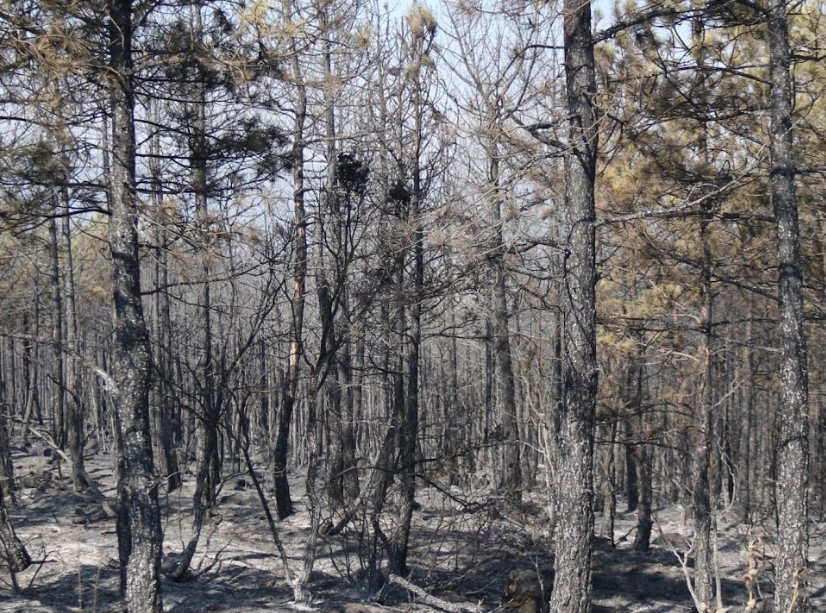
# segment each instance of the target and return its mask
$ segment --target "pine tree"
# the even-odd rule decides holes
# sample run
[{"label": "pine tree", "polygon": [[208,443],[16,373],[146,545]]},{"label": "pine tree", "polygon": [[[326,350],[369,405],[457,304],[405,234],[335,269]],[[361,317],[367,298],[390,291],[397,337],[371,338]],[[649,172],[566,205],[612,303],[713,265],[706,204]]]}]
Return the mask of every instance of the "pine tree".
[{"label": "pine tree", "polygon": [[591,597],[591,542],[594,524],[593,505],[593,458],[597,384],[596,339],[595,184],[598,137],[597,117],[594,99],[596,92],[594,46],[591,28],[591,3],[567,0],[563,12],[568,138],[565,161],[564,238],[562,352],[561,382],[562,388],[559,422],[559,462],[557,482],[556,550],[555,575],[550,609],[557,612],[585,613],[589,610]]}]

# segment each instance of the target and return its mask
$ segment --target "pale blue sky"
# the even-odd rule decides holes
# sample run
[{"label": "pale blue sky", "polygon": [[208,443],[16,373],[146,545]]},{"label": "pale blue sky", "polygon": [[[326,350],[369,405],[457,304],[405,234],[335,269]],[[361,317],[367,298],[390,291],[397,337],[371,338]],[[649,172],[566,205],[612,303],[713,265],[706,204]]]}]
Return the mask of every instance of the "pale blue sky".
[{"label": "pale blue sky", "polygon": [[[612,11],[613,0],[592,0],[592,9],[594,12],[594,28],[603,28],[607,26],[611,17]],[[408,9],[417,0],[388,0],[385,3],[392,12],[396,12],[401,16],[405,15]],[[420,4],[426,6],[432,10],[437,16],[442,5],[447,1],[453,2],[456,0],[418,0]]]}]

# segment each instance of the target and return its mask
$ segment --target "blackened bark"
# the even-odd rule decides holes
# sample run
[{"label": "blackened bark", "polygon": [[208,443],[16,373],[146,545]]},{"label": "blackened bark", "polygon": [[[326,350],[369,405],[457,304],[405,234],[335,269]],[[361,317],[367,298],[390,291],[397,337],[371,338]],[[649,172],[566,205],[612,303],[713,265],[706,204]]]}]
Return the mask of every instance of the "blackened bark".
[{"label": "blackened bark", "polygon": [[409,540],[415,500],[416,480],[416,459],[420,414],[420,366],[422,301],[424,296],[424,233],[421,216],[423,195],[421,160],[423,139],[421,83],[417,81],[414,87],[415,120],[413,153],[411,173],[412,177],[412,197],[408,213],[408,222],[415,226],[412,249],[413,261],[412,280],[413,284],[412,301],[408,308],[409,322],[407,352],[407,383],[402,422],[400,426],[399,467],[400,473],[401,501],[398,523],[391,539],[389,555],[390,568],[395,574],[406,575]]},{"label": "blackened bark", "polygon": [[634,446],[633,452],[636,456],[636,462],[639,472],[639,497],[637,530],[633,546],[635,550],[644,551],[649,550],[653,521],[653,477],[652,454],[650,447],[644,443]]},{"label": "blackened bark", "polygon": [[793,99],[790,68],[791,57],[786,0],[772,0],[768,7],[768,33],[771,91],[771,141],[771,190],[776,226],[779,276],[781,368],[779,418],[780,424],[776,492],[778,527],[778,552],[775,564],[775,610],[792,613],[807,610],[807,602],[799,576],[808,566],[807,478],[808,474],[808,404],[807,349],[803,324],[802,279],[800,239],[793,153],[792,111]]},{"label": "blackened bark", "polygon": [[[10,445],[10,440],[6,416],[4,412],[8,406],[3,398],[0,405],[0,496],[8,496],[13,504],[16,504],[14,476]],[[5,392],[1,395],[5,398]],[[0,387],[5,387],[1,383]]]},{"label": "blackened bark", "polygon": [[[331,309],[328,315],[323,315],[329,322],[327,361],[330,365],[326,384],[328,395],[328,408],[330,432],[330,459],[328,480],[331,508],[338,509],[355,500],[359,493],[358,472],[354,469],[356,457],[356,445],[353,418],[354,410],[353,403],[350,323],[349,319],[350,293],[347,282],[355,246],[352,240],[353,225],[363,198],[364,180],[357,177],[362,162],[356,158],[338,152],[337,139],[336,110],[338,105],[337,94],[331,87],[325,90],[325,132],[328,140],[327,210],[322,222],[326,222],[325,243],[329,248],[324,252],[330,255],[320,275],[320,281],[328,285],[328,292],[333,299],[329,303]],[[325,79],[331,82],[335,81],[332,44],[329,40],[325,45],[324,65]]]},{"label": "blackened bark", "polygon": [[300,365],[303,348],[302,340],[306,289],[307,254],[307,224],[304,197],[304,128],[307,112],[306,92],[297,53],[293,51],[292,67],[297,88],[295,106],[293,146],[291,153],[293,173],[293,198],[295,234],[293,250],[293,271],[291,304],[292,318],[290,343],[286,379],[283,389],[274,453],[273,474],[278,518],[282,520],[294,513],[287,474],[287,465],[290,429],[300,381]]},{"label": "blackened bark", "polygon": [[485,359],[484,398],[484,427],[483,431],[484,451],[485,455],[484,464],[491,467],[496,471],[497,464],[491,456],[491,449],[490,440],[493,433],[494,405],[494,384],[495,378],[494,373],[493,326],[490,319],[486,319],[485,324],[484,337]]},{"label": "blackened bark", "polygon": [[[23,345],[22,363],[26,388],[23,416],[23,439],[26,444],[29,439],[29,426],[34,415],[35,407],[40,415],[38,388],[37,362],[32,359],[34,345],[32,341],[24,340]],[[38,297],[35,301],[34,316],[34,333],[32,333],[31,317],[28,311],[23,313],[23,333],[36,339],[39,333],[39,307],[40,301]],[[36,288],[38,285],[39,275],[36,275],[35,280]],[[42,415],[40,421],[42,425]]]},{"label": "blackened bark", "polygon": [[[418,424],[418,370],[419,348],[416,340],[411,340],[406,359],[408,370],[406,394],[402,393],[399,411],[402,415],[398,431],[399,460],[398,465],[399,483],[401,496],[398,519],[387,544],[389,565],[392,572],[401,575],[406,575],[408,571],[407,563],[412,516],[415,503],[416,450]],[[403,384],[396,386],[398,394],[399,387],[404,388]],[[403,360],[400,358],[399,368],[404,368],[401,364]],[[418,329],[413,335],[418,336]]]},{"label": "blackened bark", "polygon": [[[624,433],[626,438],[629,442],[642,435],[643,419],[641,413],[641,398],[643,354],[640,352],[626,370],[622,390]],[[637,458],[639,454],[635,444],[626,444],[624,449],[627,505],[627,513],[637,510],[640,495],[639,490]],[[639,426],[635,432],[635,422]]]},{"label": "blackened bark", "polygon": [[704,215],[701,221],[700,236],[703,253],[701,286],[702,300],[700,320],[702,359],[701,395],[696,418],[697,424],[694,459],[693,506],[695,536],[693,543],[695,558],[695,590],[697,601],[712,611],[715,598],[715,572],[713,554],[713,540],[717,537],[710,482],[713,424],[713,353],[712,349],[713,299],[711,280],[711,255],[708,233],[709,219]]},{"label": "blackened bark", "polygon": [[339,350],[342,384],[342,419],[343,423],[342,434],[343,468],[343,489],[344,499],[347,504],[351,504],[358,499],[361,489],[359,478],[359,472],[356,468],[357,460],[356,455],[357,447],[356,426],[356,411],[352,355],[352,340],[348,330],[343,347]]},{"label": "blackened bark", "polygon": [[316,405],[317,392],[319,388],[319,381],[317,373],[313,371],[309,377],[309,384],[314,392],[307,404],[307,422],[306,437],[307,459],[307,473],[305,485],[308,512],[310,517],[309,537],[304,549],[301,570],[297,573],[292,582],[293,595],[296,602],[306,602],[310,595],[306,588],[310,581],[316,557],[318,536],[320,531],[321,517],[321,510],[317,483],[320,452],[321,426]]},{"label": "blackened bark", "polygon": [[160,519],[149,429],[148,397],[150,368],[150,345],[141,301],[135,187],[135,150],[132,45],[132,5],[130,0],[110,0],[108,4],[109,28],[110,107],[112,120],[112,177],[108,233],[112,258],[112,277],[114,308],[114,338],[111,370],[115,385],[116,413],[120,457],[118,476],[118,536],[122,577],[127,605],[130,611],[149,613],[162,611],[159,572],[161,542]]},{"label": "blackened bark", "polygon": [[[692,506],[695,532],[693,544],[695,559],[695,572],[694,587],[697,603],[709,610],[714,609],[715,591],[714,547],[716,538],[715,494],[712,454],[714,427],[714,342],[713,333],[714,299],[712,284],[712,271],[713,261],[710,242],[709,227],[711,220],[711,201],[707,199],[703,202],[699,233],[702,254],[700,288],[702,302],[699,315],[700,341],[700,378],[701,394],[696,408],[693,471]],[[705,27],[702,15],[698,13],[692,20],[692,39],[697,67],[695,79],[696,96],[702,105],[707,104],[706,64]],[[697,147],[700,160],[704,167],[709,167],[711,162],[708,150],[708,129],[703,122],[698,127]]]},{"label": "blackened bark", "polygon": [[610,422],[607,426],[608,436],[604,459],[602,484],[603,488],[602,493],[603,501],[602,508],[603,514],[602,523],[599,530],[600,535],[609,539],[613,544],[614,536],[617,497],[616,492],[616,474],[615,447],[618,429],[618,416],[613,412],[610,416]]},{"label": "blackened bark", "polygon": [[[630,445],[626,445],[625,450],[625,474],[626,478],[625,487],[627,501],[626,512],[632,512],[637,510],[639,502],[639,490],[637,460],[634,446]],[[633,428],[634,415],[629,414],[625,416],[625,434],[628,439],[632,439],[635,435]]]},{"label": "blackened bark", "polygon": [[49,221],[50,249],[50,263],[51,267],[50,282],[53,301],[52,344],[52,357],[54,389],[52,409],[53,425],[52,437],[58,445],[63,449],[65,437],[64,410],[65,406],[65,381],[64,362],[62,353],[63,333],[63,319],[64,315],[62,303],[63,298],[61,287],[57,216]]},{"label": "blackened bark", "polygon": [[295,400],[286,390],[283,395],[279,417],[274,454],[274,461],[273,472],[277,514],[281,521],[294,513],[287,474],[287,463],[289,447],[289,436]]},{"label": "blackened bark", "polygon": [[[172,492],[182,486],[182,478],[174,445],[174,431],[178,417],[171,391],[172,372],[169,353],[172,334],[170,300],[168,291],[169,283],[169,273],[168,254],[170,248],[169,223],[163,204],[161,170],[157,161],[160,157],[160,148],[157,138],[149,142],[153,158],[149,165],[152,179],[152,196],[156,213],[155,296],[154,300],[155,342],[157,348],[156,371],[159,375],[155,384],[155,415],[156,431],[160,439],[160,452],[158,456],[159,470],[167,479],[167,491]],[[155,105],[151,105],[150,112],[154,121],[159,121]]]},{"label": "blackened bark", "polygon": [[[419,425],[420,363],[422,299],[424,286],[424,270],[423,231],[420,218],[422,193],[419,160],[421,149],[421,108],[417,104],[413,172],[413,195],[407,212],[409,221],[416,225],[412,248],[413,257],[412,284],[413,303],[409,305],[399,305],[399,328],[403,340],[401,344],[406,350],[406,356],[399,356],[399,369],[394,378],[395,384],[397,413],[402,417],[398,426],[399,476],[401,495],[398,521],[388,542],[388,559],[392,573],[407,575],[407,562],[410,532],[415,501],[416,471],[416,455]],[[399,287],[404,288],[404,254],[402,253],[397,264],[399,268]],[[407,378],[405,387],[402,373],[405,369],[404,363],[406,363]],[[405,312],[407,318],[405,335]],[[419,94],[417,89],[417,103]]]},{"label": "blackened bark", "polygon": [[743,344],[742,368],[747,372],[741,376],[747,383],[743,387],[741,404],[743,416],[739,442],[738,458],[738,464],[736,472],[736,489],[735,500],[737,504],[738,512],[744,522],[748,523],[751,519],[753,500],[756,496],[753,490],[751,477],[752,473],[753,453],[752,442],[756,425],[756,420],[754,396],[756,370],[756,361],[752,347],[754,343],[752,329],[753,307],[750,297],[747,302],[745,342]]},{"label": "blackened bark", "polygon": [[[376,513],[374,521],[374,530],[383,540],[388,551],[388,559],[392,572],[403,575],[406,562],[406,543],[403,551],[399,552],[399,546],[393,546],[380,530],[379,513],[385,503],[386,494],[396,475],[402,468],[402,452],[409,430],[406,420],[405,357],[403,351],[406,346],[405,329],[407,318],[406,306],[400,299],[395,306],[395,315],[391,324],[397,340],[397,346],[389,351],[396,352],[388,362],[393,363],[391,424],[388,430],[388,437],[392,436],[393,448],[381,457],[385,474],[379,476],[376,501]],[[395,256],[396,280],[399,296],[401,297],[405,279],[404,268],[404,252],[400,249]],[[398,534],[401,529],[397,523],[396,528],[396,541],[400,540]],[[402,214],[400,204],[397,210],[400,219]],[[405,509],[400,509],[400,515],[405,514]]]},{"label": "blackened bark", "polygon": [[[399,521],[393,536],[389,554],[389,561],[393,572],[402,575],[407,575],[407,558],[412,518],[415,502],[416,449],[418,440],[420,379],[419,372],[421,337],[421,297],[423,292],[424,265],[423,261],[422,232],[420,228],[415,232],[416,242],[414,249],[414,284],[416,301],[410,308],[410,334],[407,358],[407,386],[404,407],[404,417],[401,425],[400,472],[401,499]],[[414,215],[418,215],[418,203],[414,208]]]},{"label": "blackened bark", "polygon": [[557,472],[556,563],[550,610],[557,612],[584,613],[589,610],[591,595],[591,542],[594,524],[593,503],[593,454],[597,383],[596,332],[594,189],[597,148],[597,120],[594,99],[596,89],[590,1],[566,0],[564,8],[564,48],[569,137],[565,160],[565,206],[564,229],[566,233],[563,286],[562,392],[559,421],[559,468]]},{"label": "blackened bark", "polygon": [[[192,187],[194,194],[197,236],[199,240],[196,250],[201,257],[199,311],[204,336],[199,359],[201,365],[200,394],[202,410],[199,421],[198,467],[196,473],[196,496],[201,498],[194,505],[206,511],[214,506],[217,488],[220,480],[219,435],[221,405],[217,397],[214,353],[212,343],[212,314],[210,248],[212,244],[210,216],[208,206],[209,193],[208,178],[208,159],[206,107],[206,75],[200,66],[194,99],[189,110],[193,119],[190,147],[190,164]],[[192,46],[189,51],[198,63],[202,61],[199,56],[204,37],[200,5],[192,5],[191,21],[193,32]]]},{"label": "blackened bark", "polygon": [[84,417],[83,404],[80,394],[80,378],[77,361],[78,347],[78,333],[75,296],[73,255],[72,251],[70,209],[70,197],[68,188],[65,182],[60,188],[62,207],[62,228],[60,239],[63,262],[63,280],[65,335],[66,350],[64,372],[66,388],[65,419],[66,438],[72,465],[73,489],[78,492],[85,490],[89,486],[83,476],[85,472],[83,451],[84,441]]},{"label": "blackened bark", "polygon": [[[381,517],[387,501],[387,495],[393,480],[398,458],[395,452],[398,447],[400,425],[403,417],[403,406],[400,400],[403,396],[403,367],[395,349],[389,343],[385,346],[382,366],[382,370],[385,375],[384,388],[392,391],[387,397],[388,404],[386,414],[387,426],[371,478],[372,488],[372,506],[369,519],[372,530],[369,537],[369,554],[365,570],[365,584],[372,589],[378,586],[381,577],[380,566],[384,555],[378,543],[386,543],[386,537],[381,527]],[[390,307],[386,304],[381,307],[381,322],[385,329],[395,331],[395,337],[401,342],[402,335],[396,331],[403,325],[403,308],[398,308],[392,317]],[[399,254],[393,259],[399,265]]]},{"label": "blackened bark", "polygon": [[520,502],[522,480],[519,424],[516,405],[516,390],[509,330],[509,316],[507,300],[506,267],[504,257],[502,219],[501,207],[503,203],[501,196],[499,161],[500,154],[495,144],[490,147],[489,178],[496,200],[493,204],[492,217],[494,240],[491,246],[493,251],[502,254],[493,261],[495,278],[494,285],[494,301],[493,334],[496,369],[496,399],[502,410],[501,418],[504,432],[503,463],[503,473],[501,477],[501,484],[508,497]]},{"label": "blackened bark", "polygon": [[7,512],[5,504],[5,499],[3,495],[3,488],[0,488],[0,546],[2,549],[0,556],[4,557],[8,565],[9,569],[13,572],[21,572],[30,566],[31,559],[26,549],[15,533]]},{"label": "blackened bark", "polygon": [[[167,478],[167,492],[172,492],[183,486],[182,477],[175,448],[175,432],[180,430],[180,416],[175,406],[175,402],[170,391],[172,376],[169,357],[163,354],[158,370],[160,374],[159,393],[159,404],[158,408],[160,419],[159,430],[161,438],[163,473]],[[160,345],[166,348],[172,336],[172,332],[169,295],[167,291],[159,292],[160,312],[158,322]],[[167,261],[168,237],[166,230],[162,230],[164,238],[160,265],[162,270],[160,284],[164,287],[168,287],[168,265]]]},{"label": "blackened bark", "polygon": [[638,421],[638,436],[643,439],[640,443],[629,445],[626,454],[632,457],[636,498],[634,502],[637,513],[637,530],[633,546],[637,550],[645,551],[649,549],[653,520],[653,455],[648,440],[651,434],[650,418],[645,415],[642,408],[645,353],[640,340],[638,351],[631,368],[627,371],[624,388],[626,410]]}]

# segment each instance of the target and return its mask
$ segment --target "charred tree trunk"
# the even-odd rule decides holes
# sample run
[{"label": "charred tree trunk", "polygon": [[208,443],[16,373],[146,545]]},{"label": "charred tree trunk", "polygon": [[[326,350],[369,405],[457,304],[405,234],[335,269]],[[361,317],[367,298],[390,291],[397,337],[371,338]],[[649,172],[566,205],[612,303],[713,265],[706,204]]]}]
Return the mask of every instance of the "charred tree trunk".
[{"label": "charred tree trunk", "polygon": [[779,275],[781,368],[779,413],[780,427],[777,464],[776,499],[778,523],[778,553],[775,566],[775,609],[787,613],[807,610],[808,603],[802,588],[801,574],[808,566],[808,501],[807,497],[809,421],[808,408],[807,350],[804,325],[802,293],[803,287],[800,247],[800,234],[795,179],[792,112],[794,95],[791,80],[791,56],[787,7],[785,0],[772,0],[767,7],[771,95],[770,101],[771,111],[771,188],[776,227]]},{"label": "charred tree trunk", "polygon": [[[637,455],[633,445],[626,445],[624,454],[625,456],[625,488],[627,501],[626,512],[632,512],[637,510],[639,502],[639,489],[637,459]],[[633,423],[637,417],[629,413],[625,417],[625,438],[632,439],[635,435]]]},{"label": "charred tree trunk", "polygon": [[[174,432],[178,418],[172,395],[171,345],[172,331],[170,301],[168,290],[169,284],[169,265],[168,254],[170,247],[170,239],[168,225],[170,220],[164,206],[161,171],[158,161],[160,157],[160,146],[157,139],[151,139],[150,144],[152,157],[149,164],[152,184],[152,197],[156,216],[154,284],[155,282],[154,311],[155,343],[157,356],[155,363],[157,378],[154,387],[155,399],[154,403],[156,432],[161,441],[156,441],[155,447],[160,447],[157,454],[159,471],[167,478],[167,491],[171,492],[181,487],[182,479],[175,450]],[[149,109],[154,121],[160,122],[155,104],[151,104]]]},{"label": "charred tree trunk", "polygon": [[[200,387],[201,408],[197,478],[199,482],[196,487],[202,499],[201,503],[207,510],[215,505],[216,491],[220,481],[219,433],[221,406],[217,399],[215,358],[213,348],[213,336],[210,251],[213,247],[212,232],[209,208],[207,124],[206,115],[206,75],[202,74],[198,80],[196,96],[191,111],[194,118],[192,140],[190,147],[192,183],[195,199],[195,210],[198,242],[196,249],[201,258],[201,293],[198,306],[204,336],[200,359],[202,365]],[[191,52],[197,56],[200,46],[203,42],[203,28],[200,5],[192,5],[193,48]]]},{"label": "charred tree trunk", "polygon": [[304,129],[307,113],[306,90],[297,53],[293,51],[292,61],[293,77],[296,83],[296,92],[293,145],[291,153],[293,173],[293,200],[295,233],[293,251],[292,295],[290,303],[292,316],[286,380],[282,389],[281,409],[278,420],[273,466],[274,488],[278,518],[282,520],[294,513],[287,474],[290,431],[300,380],[300,366],[303,349],[303,329],[306,286],[307,258],[307,223],[304,196]]},{"label": "charred tree trunk", "polygon": [[[423,291],[424,265],[423,258],[422,231],[418,228],[415,233],[415,243],[413,247],[413,277],[415,301],[409,310],[409,335],[406,360],[407,364],[407,383],[403,417],[400,430],[401,436],[399,451],[399,478],[401,490],[401,500],[398,523],[391,540],[389,559],[392,572],[403,576],[407,574],[407,559],[412,516],[415,503],[416,481],[416,457],[419,422],[420,370],[421,326],[421,298]],[[418,194],[418,180],[414,178],[414,194]],[[419,204],[413,204],[414,215],[418,215]]]},{"label": "charred tree trunk", "polygon": [[134,99],[132,50],[132,4],[130,0],[110,0],[108,4],[109,29],[110,107],[112,122],[112,175],[108,234],[112,259],[112,279],[114,306],[114,338],[111,365],[118,431],[119,468],[118,473],[118,536],[122,584],[129,610],[142,613],[159,613],[163,610],[160,588],[159,568],[161,545],[160,516],[158,506],[158,485],[153,464],[149,425],[148,396],[150,372],[150,345],[141,300],[135,186],[135,164]]},{"label": "charred tree trunk", "polygon": [[31,559],[25,547],[15,533],[12,525],[7,513],[3,492],[3,488],[0,488],[0,546],[2,550],[0,553],[5,559],[11,572],[16,573],[21,572],[26,569],[31,565]]},{"label": "charred tree trunk", "polygon": [[508,497],[516,501],[521,500],[522,473],[521,468],[521,445],[516,403],[516,389],[510,339],[505,260],[502,235],[502,222],[499,168],[499,152],[497,146],[492,146],[490,151],[489,176],[496,198],[493,207],[492,221],[494,225],[494,251],[501,254],[494,260],[494,300],[493,335],[496,370],[496,399],[501,408],[504,442],[502,461],[503,465],[503,473],[501,477],[501,485]]},{"label": "charred tree trunk", "polygon": [[75,296],[73,255],[72,250],[69,190],[65,183],[60,188],[62,207],[62,224],[60,239],[63,264],[63,297],[65,332],[65,341],[64,368],[66,389],[65,396],[65,427],[67,444],[72,464],[72,475],[73,487],[76,492],[84,491],[88,485],[83,475],[85,473],[83,452],[84,442],[84,420],[83,405],[80,393],[80,378],[78,368],[78,333]]},{"label": "charred tree trunk", "polygon": [[64,362],[62,353],[64,309],[62,304],[63,298],[61,286],[60,263],[57,218],[57,214],[49,223],[50,247],[50,259],[51,269],[50,282],[53,301],[52,340],[52,366],[53,370],[52,377],[54,389],[52,404],[52,434],[56,443],[63,449],[65,438],[65,377]]},{"label": "charred tree trunk", "polygon": [[640,494],[638,508],[638,516],[637,531],[633,546],[635,550],[645,551],[649,549],[653,522],[653,466],[651,449],[647,444],[643,443],[634,447],[634,452],[637,459],[636,463],[639,471]]},{"label": "charred tree trunk", "polygon": [[751,518],[755,495],[752,484],[753,442],[756,425],[756,417],[754,397],[755,393],[755,379],[757,370],[753,347],[754,343],[753,334],[753,308],[751,298],[747,302],[745,341],[742,348],[741,368],[746,372],[741,376],[746,382],[743,389],[741,403],[742,423],[738,448],[738,463],[736,471],[736,486],[735,500],[738,511],[743,521],[748,523]]},{"label": "charred tree trunk", "polygon": [[[350,321],[349,322],[350,290],[347,282],[354,251],[352,233],[358,214],[366,176],[361,161],[351,154],[338,152],[336,119],[337,93],[331,88],[325,88],[325,129],[327,140],[327,158],[328,168],[325,204],[326,210],[320,225],[324,233],[325,259],[319,280],[327,286],[329,312],[321,316],[329,321],[327,360],[329,365],[326,383],[330,436],[330,458],[328,474],[328,489],[332,509],[340,509],[357,497],[359,489],[358,474],[354,469],[356,440],[354,435]],[[332,45],[329,40],[325,45],[324,68],[327,81],[332,82],[338,77],[334,74]]]},{"label": "charred tree trunk", "polygon": [[[643,411],[643,391],[645,352],[640,338],[637,351],[631,366],[626,373],[623,389],[624,403],[627,414],[626,433],[632,432],[631,421],[636,421],[638,425],[636,434],[628,434],[629,438],[640,437],[640,441],[626,446],[626,462],[631,472],[626,476],[634,482],[634,507],[637,512],[637,530],[633,546],[637,550],[645,551],[649,549],[653,520],[653,465],[652,450],[648,440],[650,436],[651,427],[650,420]],[[630,462],[627,456],[631,456]]]},{"label": "charred tree trunk", "polygon": [[612,410],[607,417],[609,422],[606,428],[608,432],[607,444],[604,453],[602,493],[603,500],[602,509],[602,522],[599,530],[600,536],[610,539],[611,543],[614,543],[614,535],[617,503],[616,486],[617,476],[615,456],[615,448],[618,430],[618,415]]},{"label": "charred tree trunk", "polygon": [[[190,172],[195,204],[196,245],[195,250],[201,259],[199,301],[197,306],[203,337],[199,360],[200,377],[196,384],[200,399],[200,411],[197,416],[198,446],[195,490],[193,496],[193,528],[191,537],[171,575],[172,580],[180,581],[186,577],[196,550],[206,515],[215,505],[220,476],[219,440],[218,431],[220,424],[220,404],[217,400],[212,332],[211,276],[210,251],[212,243],[210,217],[208,206],[208,161],[206,123],[206,77],[202,74],[196,86],[195,99],[191,104],[190,110],[193,120],[190,148]],[[203,29],[200,4],[193,4],[191,22],[193,33],[191,53],[200,61],[197,55],[203,38]]]},{"label": "charred tree trunk", "polygon": [[[369,520],[371,529],[367,546],[367,561],[365,571],[365,585],[371,590],[379,585],[381,573],[379,567],[382,557],[382,551],[378,545],[387,541],[381,526],[381,518],[386,502],[388,491],[393,481],[396,465],[396,456],[395,451],[398,447],[399,430],[402,417],[402,407],[399,400],[403,395],[402,365],[396,361],[398,357],[389,344],[383,349],[382,370],[384,374],[384,388],[391,391],[385,397],[386,406],[383,418],[388,425],[384,434],[370,481],[372,486],[371,505]],[[392,318],[390,309],[385,303],[381,310],[382,324],[388,330],[395,330],[403,319],[397,310],[396,316]],[[398,256],[393,260],[398,265]]]},{"label": "charred tree trunk", "polygon": [[566,0],[564,8],[564,50],[569,131],[564,169],[565,179],[564,246],[562,325],[562,390],[559,420],[559,469],[557,474],[556,563],[550,610],[561,613],[587,613],[591,598],[591,542],[594,524],[593,503],[593,460],[597,383],[596,338],[596,316],[595,215],[594,192],[598,134],[595,102],[596,88],[593,38],[591,28],[591,6],[589,1]]},{"label": "charred tree trunk", "polygon": [[[38,369],[37,362],[32,360],[35,343],[29,340],[23,340],[23,366],[26,389],[24,406],[22,418],[22,431],[24,444],[29,441],[29,427],[34,416],[35,410],[40,414],[38,384]],[[39,282],[39,274],[36,274],[35,279],[36,295],[34,313],[34,329],[32,330],[31,318],[28,312],[23,312],[23,326],[24,334],[36,339],[39,335],[40,314],[39,309],[40,301]],[[42,422],[42,415],[40,421]]]},{"label": "charred tree trunk", "polygon": [[[387,360],[392,370],[392,386],[390,426],[381,458],[383,465],[379,469],[385,473],[379,475],[379,484],[377,488],[376,509],[373,521],[375,531],[384,542],[391,571],[402,575],[406,574],[408,542],[415,486],[415,467],[416,453],[415,434],[419,424],[411,424],[410,417],[418,417],[410,412],[418,407],[407,398],[411,392],[418,394],[418,347],[413,347],[417,331],[410,327],[416,316],[409,314],[409,306],[404,299],[406,280],[407,250],[397,250],[394,259],[394,277],[396,297],[392,319],[389,323],[397,339],[397,347],[390,350],[394,355]],[[393,482],[393,475],[397,475],[401,492],[398,518],[392,533],[386,537],[380,528],[379,514],[384,505],[386,493]],[[401,219],[409,218],[411,207],[411,195],[398,181],[397,197],[393,199],[396,216]],[[393,449],[388,446],[392,439]]]},{"label": "charred tree trunk", "polygon": [[[401,575],[406,575],[410,533],[415,501],[422,386],[421,379],[422,323],[425,278],[424,245],[424,205],[426,190],[423,167],[426,93],[426,85],[420,70],[412,74],[408,84],[400,85],[398,92],[400,106],[408,96],[411,103],[410,111],[413,121],[409,147],[405,145],[404,126],[400,124],[397,158],[400,162],[398,168],[403,197],[397,200],[399,216],[411,230],[408,246],[401,251],[397,261],[399,284],[399,332],[404,340],[400,348],[398,376],[402,376],[406,367],[407,382],[397,381],[398,407],[402,418],[399,428],[398,462],[400,497],[398,519],[388,543],[388,555],[391,572]],[[433,21],[429,27],[411,28],[409,52],[415,63],[427,55],[433,43],[437,25]],[[410,23],[422,17],[421,8],[414,5],[408,17]],[[407,171],[412,183],[409,193],[402,185]],[[406,276],[411,284],[406,286]]]},{"label": "charred tree trunk", "polygon": [[4,386],[0,382],[0,497],[7,496],[11,501],[13,505],[16,504],[14,473],[10,445],[10,438],[5,411],[7,410],[8,404],[5,399]]},{"label": "charred tree trunk", "polygon": [[712,464],[714,385],[713,376],[713,298],[711,280],[711,255],[708,233],[709,218],[704,214],[700,226],[700,236],[703,253],[701,287],[702,303],[700,321],[702,340],[701,364],[702,364],[700,401],[697,410],[693,492],[694,536],[693,547],[695,554],[695,589],[697,601],[712,611],[715,598],[715,572],[713,551],[716,534],[715,518],[713,512],[711,483],[710,479]]}]

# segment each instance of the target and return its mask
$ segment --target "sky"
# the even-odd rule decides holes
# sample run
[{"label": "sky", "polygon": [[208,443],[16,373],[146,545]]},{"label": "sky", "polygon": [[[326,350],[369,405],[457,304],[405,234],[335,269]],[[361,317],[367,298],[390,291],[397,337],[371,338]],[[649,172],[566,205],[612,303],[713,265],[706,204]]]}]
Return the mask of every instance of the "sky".
[{"label": "sky", "polygon": [[[594,24],[595,28],[605,28],[608,24],[612,11],[613,0],[592,0],[592,9],[594,12]],[[391,12],[396,13],[401,16],[405,15],[411,6],[415,3],[414,0],[387,0],[382,4],[385,4]],[[441,7],[446,2],[455,2],[455,0],[415,0],[431,9],[437,17]],[[602,17],[598,21],[597,17]]]}]

